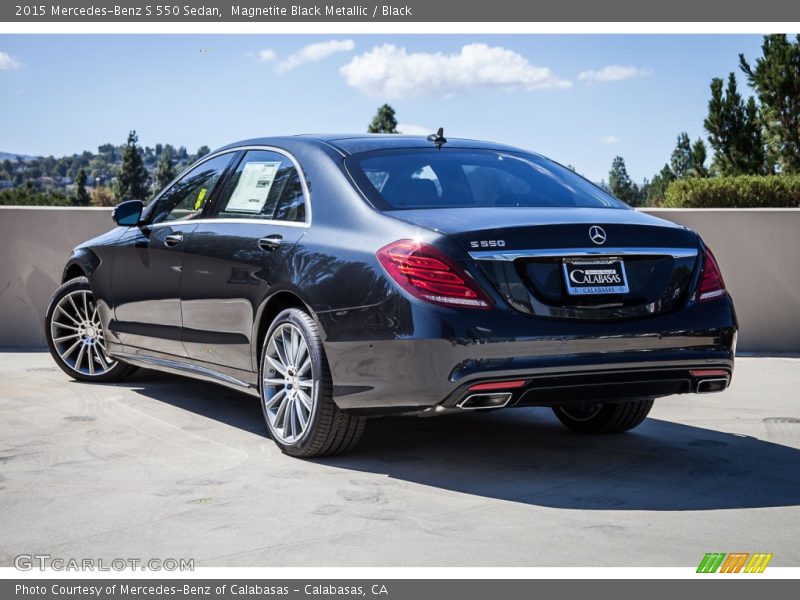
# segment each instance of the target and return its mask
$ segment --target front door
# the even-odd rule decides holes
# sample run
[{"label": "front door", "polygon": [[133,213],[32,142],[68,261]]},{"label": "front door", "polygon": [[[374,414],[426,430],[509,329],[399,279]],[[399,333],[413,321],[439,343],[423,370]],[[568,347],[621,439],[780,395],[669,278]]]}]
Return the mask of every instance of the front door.
[{"label": "front door", "polygon": [[199,226],[194,221],[203,215],[205,208],[233,155],[225,154],[206,160],[185,174],[162,193],[144,215],[144,225],[131,228],[125,233],[116,250],[115,266],[112,278],[112,291],[115,315],[114,329],[128,351],[146,354],[150,351],[178,356],[187,356],[181,340],[182,319],[180,301],[180,290],[186,238]]}]

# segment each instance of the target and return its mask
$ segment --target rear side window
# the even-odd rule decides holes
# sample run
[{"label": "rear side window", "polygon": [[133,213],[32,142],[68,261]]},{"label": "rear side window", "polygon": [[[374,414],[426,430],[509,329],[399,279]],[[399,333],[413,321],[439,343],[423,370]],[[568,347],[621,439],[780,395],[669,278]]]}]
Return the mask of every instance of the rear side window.
[{"label": "rear side window", "polygon": [[385,210],[439,208],[487,207],[577,207],[624,208],[623,203],[573,172],[540,156],[489,150],[468,150],[443,148],[382,151],[356,155],[348,159],[348,168],[359,185],[377,207]]},{"label": "rear side window", "polygon": [[305,222],[305,199],[299,173],[291,160],[284,155],[276,152],[261,150],[251,150],[246,153],[231,176],[217,204],[214,218],[245,218],[299,222]]}]

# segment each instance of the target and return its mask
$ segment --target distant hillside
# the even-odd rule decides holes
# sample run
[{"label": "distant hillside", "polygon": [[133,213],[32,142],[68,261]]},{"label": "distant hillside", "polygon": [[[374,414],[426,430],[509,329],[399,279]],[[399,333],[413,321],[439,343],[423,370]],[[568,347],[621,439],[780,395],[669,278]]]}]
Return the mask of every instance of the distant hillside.
[{"label": "distant hillside", "polygon": [[0,151],[0,161],[7,160],[5,159],[15,161],[19,155],[22,159],[26,161],[34,159],[35,157],[19,154],[4,152]]},{"label": "distant hillside", "polygon": [[[92,189],[113,187],[121,166],[126,146],[107,143],[99,146],[96,152],[86,151],[62,157],[19,155],[23,162],[17,163],[17,154],[0,151],[0,205],[72,205],[79,173],[83,171],[86,176],[86,187]],[[160,163],[168,164],[172,173],[178,173],[211,150],[206,146],[201,146],[193,155],[183,146],[175,147],[170,144],[157,143],[154,147],[138,147],[144,167],[147,172],[147,185],[151,187],[153,193],[158,191],[158,167]],[[106,202],[103,196],[99,201]]]}]

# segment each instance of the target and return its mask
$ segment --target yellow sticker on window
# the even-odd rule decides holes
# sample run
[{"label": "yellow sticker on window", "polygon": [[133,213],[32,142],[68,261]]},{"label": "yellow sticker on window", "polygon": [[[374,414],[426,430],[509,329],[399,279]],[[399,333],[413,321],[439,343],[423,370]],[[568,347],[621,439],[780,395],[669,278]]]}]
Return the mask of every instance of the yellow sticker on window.
[{"label": "yellow sticker on window", "polygon": [[207,190],[206,188],[202,188],[199,193],[194,207],[194,210],[198,210],[202,207],[205,196],[206,196]]}]

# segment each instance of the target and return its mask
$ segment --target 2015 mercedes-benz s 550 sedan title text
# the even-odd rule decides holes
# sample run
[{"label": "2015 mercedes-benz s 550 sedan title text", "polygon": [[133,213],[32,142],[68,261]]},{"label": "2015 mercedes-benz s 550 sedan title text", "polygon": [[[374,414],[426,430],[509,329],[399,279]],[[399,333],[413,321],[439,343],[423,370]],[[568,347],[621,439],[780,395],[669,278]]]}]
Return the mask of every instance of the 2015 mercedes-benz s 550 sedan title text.
[{"label": "2015 mercedes-benz s 550 sedan title text", "polygon": [[75,248],[46,314],[46,336],[55,361],[68,375],[83,381],[118,381],[137,367],[159,369],[226,385],[260,397],[269,434],[285,453],[303,458],[344,452],[357,443],[367,417],[394,414],[429,414],[523,406],[550,406],[567,428],[584,433],[615,433],[633,428],[644,420],[655,398],[672,394],[722,391],[730,384],[734,360],[737,319],[715,258],[694,231],[636,211],[569,170],[537,154],[496,144],[466,140],[446,140],[440,133],[429,137],[338,135],[254,139],[224,147],[192,165],[145,206],[138,199],[121,203],[113,214],[118,227]]}]

